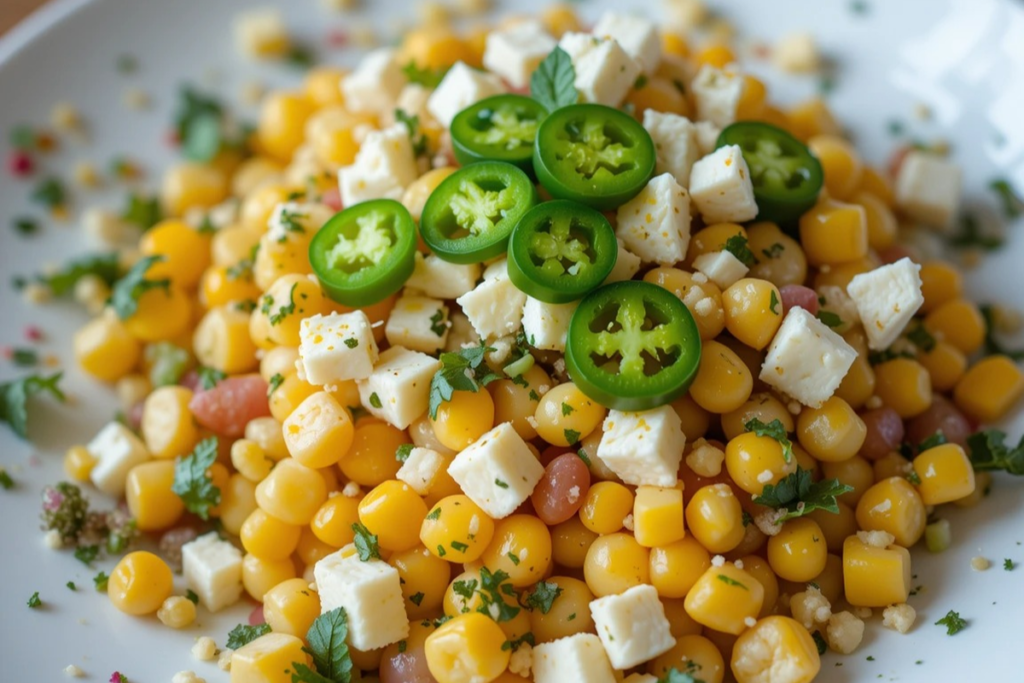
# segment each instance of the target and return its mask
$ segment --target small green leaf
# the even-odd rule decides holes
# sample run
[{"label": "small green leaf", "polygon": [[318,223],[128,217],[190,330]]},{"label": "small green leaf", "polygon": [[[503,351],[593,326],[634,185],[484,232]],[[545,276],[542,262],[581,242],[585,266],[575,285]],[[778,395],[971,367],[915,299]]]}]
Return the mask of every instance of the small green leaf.
[{"label": "small green leaf", "polygon": [[717,579],[730,586],[738,587],[749,591],[749,588],[744,584],[724,574],[718,574],[716,577]]},{"label": "small green leaf", "polygon": [[271,628],[267,623],[256,625],[250,625],[238,624],[229,632],[226,645],[228,649],[236,650],[248,644],[261,636],[271,632]]},{"label": "small green leaf", "polygon": [[574,430],[570,429],[565,429],[564,434],[565,438],[570,446],[574,445],[578,443],[581,435],[579,431]]},{"label": "small green leaf", "polygon": [[382,409],[382,403],[377,393],[373,391],[369,398],[369,402],[371,406],[376,409]]},{"label": "small green leaf", "polygon": [[947,627],[947,635],[953,636],[963,630],[967,625],[967,621],[960,617],[958,612],[950,610],[946,615],[935,622],[935,625],[942,625]]},{"label": "small green leaf", "polygon": [[531,76],[530,84],[531,96],[543,106],[550,113],[562,107],[569,106],[577,103],[580,98],[575,86],[576,73],[570,56],[560,47],[556,47],[540,64]]},{"label": "small green leaf", "polygon": [[221,503],[221,490],[215,485],[208,471],[216,460],[218,451],[218,437],[211,437],[199,442],[190,455],[176,460],[174,474],[174,480],[171,490],[181,498],[187,510],[205,520],[209,518],[210,509]]},{"label": "small green leaf", "polygon": [[788,438],[788,434],[784,426],[778,418],[772,420],[770,423],[766,424],[757,418],[753,418],[744,424],[744,427],[748,432],[753,431],[757,436],[764,437],[769,437],[779,442],[782,447],[784,460],[787,463],[791,461],[793,457],[792,444]]},{"label": "small green leaf", "polygon": [[107,592],[109,576],[105,572],[101,571],[93,578],[94,586],[97,592]]},{"label": "small green leaf", "polygon": [[757,260],[753,253],[749,248],[747,238],[740,234],[736,234],[726,240],[722,250],[730,253],[746,266],[749,268],[756,264]]},{"label": "small green leaf", "polygon": [[268,398],[282,385],[285,379],[281,373],[275,373],[270,379],[268,383]]},{"label": "small green leaf", "polygon": [[843,320],[836,313],[821,309],[816,315],[817,319],[830,328],[836,328],[843,325]]},{"label": "small green leaf", "polygon": [[92,562],[98,557],[101,548],[97,545],[85,545],[83,546],[79,546],[75,549],[73,554],[75,558],[87,566],[91,566]]},{"label": "small green leaf", "polygon": [[410,444],[404,444],[400,446],[396,449],[396,459],[400,462],[406,462],[411,452],[415,448],[414,444],[408,443]]},{"label": "small green leaf", "polygon": [[39,596],[39,591],[33,593],[30,597],[27,602],[28,607],[35,609],[42,606],[42,602]]},{"label": "small green leaf", "polygon": [[121,320],[126,320],[137,312],[139,298],[145,293],[153,289],[163,289],[170,297],[170,280],[166,278],[152,280],[146,279],[145,274],[154,264],[165,261],[165,257],[161,255],[152,255],[140,259],[128,272],[125,276],[114,284],[110,301],[111,307]]},{"label": "small green leaf", "polygon": [[380,559],[378,540],[378,536],[370,533],[368,529],[360,523],[353,523],[351,527],[355,533],[354,540],[354,544],[360,560],[365,562],[374,559]]},{"label": "small green leaf", "polygon": [[535,585],[533,590],[526,599],[526,604],[529,608],[538,610],[543,614],[547,614],[551,609],[555,600],[561,595],[563,589],[554,582],[540,581]]},{"label": "small green leaf", "polygon": [[307,632],[306,637],[309,646],[308,651],[311,655],[318,674],[335,683],[350,683],[353,666],[347,641],[348,633],[347,615],[343,608],[339,607],[318,616]]}]

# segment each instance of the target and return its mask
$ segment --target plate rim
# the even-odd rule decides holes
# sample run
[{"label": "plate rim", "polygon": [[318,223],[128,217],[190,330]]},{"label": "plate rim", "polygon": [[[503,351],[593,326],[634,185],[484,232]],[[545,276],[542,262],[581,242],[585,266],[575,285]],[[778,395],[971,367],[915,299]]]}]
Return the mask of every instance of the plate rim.
[{"label": "plate rim", "polygon": [[35,40],[97,0],[51,0],[32,11],[8,30],[6,34],[0,36],[0,69],[4,68],[22,51],[30,46]]}]

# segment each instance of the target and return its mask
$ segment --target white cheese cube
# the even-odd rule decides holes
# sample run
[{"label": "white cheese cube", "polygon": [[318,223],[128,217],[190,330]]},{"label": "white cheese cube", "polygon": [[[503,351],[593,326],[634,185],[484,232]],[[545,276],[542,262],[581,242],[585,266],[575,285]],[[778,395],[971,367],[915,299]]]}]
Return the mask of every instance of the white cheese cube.
[{"label": "white cheese cube", "polygon": [[857,352],[841,337],[814,316],[801,307],[793,307],[787,312],[782,324],[769,346],[759,377],[765,383],[785,393],[805,405],[816,408],[833,395],[857,356]]},{"label": "white cheese cube", "polygon": [[432,449],[423,447],[415,447],[410,452],[407,458],[397,472],[396,478],[405,483],[419,495],[424,496],[428,495],[440,471],[444,468],[447,461],[443,455]]},{"label": "white cheese cube", "polygon": [[319,386],[331,385],[342,381],[369,377],[378,358],[378,348],[373,335],[372,324],[363,311],[357,310],[350,313],[318,314],[301,320],[299,354],[306,381]]},{"label": "white cheese cube", "polygon": [[144,442],[122,423],[114,421],[107,424],[86,446],[87,450],[97,461],[90,474],[90,479],[97,489],[114,498],[121,498],[124,494],[127,475],[132,468],[149,460],[151,456]]},{"label": "white cheese cube", "polygon": [[635,197],[618,208],[616,235],[623,240],[626,247],[644,261],[667,265],[675,264],[685,258],[690,238],[690,197],[686,190],[678,184],[672,174],[666,172],[651,179],[646,187]]},{"label": "white cheese cube", "polygon": [[604,432],[598,446],[597,455],[608,468],[627,484],[670,487],[675,485],[686,441],[681,425],[681,420],[671,406],[667,405],[650,410],[637,412],[610,410],[603,424]]},{"label": "white cheese cube", "polygon": [[289,201],[277,204],[274,208],[269,219],[266,233],[269,240],[277,242],[284,242],[288,240],[290,234],[312,234],[318,231],[328,219],[335,214],[329,207],[318,203],[302,203]]},{"label": "white cheese cube", "polygon": [[696,138],[700,156],[705,156],[714,151],[717,145],[717,140],[721,133],[721,128],[709,121],[698,121],[694,124]]},{"label": "white cheese cube", "polygon": [[532,671],[535,683],[568,683],[572,682],[601,683],[613,683],[617,680],[611,664],[599,638],[591,633],[578,633],[573,635],[537,645],[532,650]]},{"label": "white cheese cube", "polygon": [[382,115],[391,114],[407,80],[397,59],[395,51],[389,48],[381,48],[367,53],[352,72],[342,78],[340,87],[345,99],[345,107],[352,112]]},{"label": "white cheese cube", "polygon": [[398,570],[382,560],[361,561],[353,545],[348,545],[318,561],[314,567],[314,576],[321,603],[321,614],[340,607],[344,608],[348,619],[348,642],[354,647],[363,651],[377,649],[406,638],[410,632]]},{"label": "white cheese cube", "polygon": [[338,171],[339,187],[343,204],[348,206],[372,199],[383,198],[400,199],[406,187],[418,177],[418,170],[407,129],[402,123],[380,131],[372,131],[367,134],[352,165],[343,167]]},{"label": "white cheese cube", "polygon": [[228,541],[221,540],[216,532],[210,532],[183,545],[181,549],[183,574],[187,588],[195,592],[203,606],[211,612],[216,612],[237,602],[241,597],[243,589],[242,576],[243,557],[241,552]]},{"label": "white cheese cube", "polygon": [[707,224],[748,221],[756,217],[758,210],[754,196],[749,169],[738,145],[725,145],[699,160],[692,166],[689,189],[691,197]]},{"label": "white cheese cube", "polygon": [[691,84],[691,88],[697,107],[697,119],[709,121],[719,127],[724,127],[734,122],[738,106],[744,90],[745,82],[743,74],[727,67],[723,69],[704,64]]},{"label": "white cheese cube", "polygon": [[795,74],[803,74],[812,73],[818,70],[821,64],[820,54],[813,36],[810,32],[803,31],[787,35],[775,45],[772,54],[772,59],[775,66],[782,71]]},{"label": "white cheese cube", "polygon": [[464,264],[455,264],[444,261],[433,254],[425,256],[418,251],[415,256],[415,270],[406,283],[407,287],[420,290],[428,296],[447,300],[456,299],[469,292],[474,288],[481,275],[481,267],[478,263]]},{"label": "white cheese cube", "polygon": [[385,334],[390,346],[402,346],[417,351],[434,354],[444,347],[448,333],[448,308],[442,300],[418,296],[403,296],[396,301],[385,327]]},{"label": "white cheese cube", "polygon": [[420,119],[420,124],[422,127],[425,117],[434,120],[427,109],[427,105],[432,89],[418,83],[409,83],[403,87],[396,102],[395,109],[399,109],[411,116],[418,116]]},{"label": "white cheese cube", "polygon": [[592,33],[597,36],[615,39],[626,53],[636,61],[645,74],[653,74],[657,69],[661,60],[661,38],[654,23],[648,19],[635,15],[609,11],[604,13],[593,28]]},{"label": "white cheese cube", "polygon": [[585,34],[568,32],[562,38],[558,45],[568,53],[572,60],[576,75],[575,84],[583,102],[597,103],[615,107],[619,105],[635,82],[641,71],[639,64],[623,50],[617,41]]},{"label": "white cheese cube", "polygon": [[571,317],[579,302],[573,302],[562,304],[551,304],[527,296],[523,311],[523,330],[530,345],[538,349],[559,351],[564,352],[568,328]]},{"label": "white cheese cube", "polygon": [[501,519],[513,513],[531,494],[544,472],[544,468],[512,426],[508,422],[497,425],[459,453],[448,468],[448,472],[468,496],[492,518]]},{"label": "white cheese cube", "polygon": [[655,174],[670,173],[681,186],[688,188],[691,168],[701,155],[697,140],[697,128],[688,118],[676,114],[659,112],[649,108],[644,111],[643,125],[650,135],[655,146],[656,156]]},{"label": "white cheese cube", "polygon": [[504,88],[499,78],[494,75],[478,71],[459,61],[451,67],[428,100],[427,109],[442,126],[448,128],[456,114],[467,107],[483,99],[504,92]]},{"label": "white cheese cube", "polygon": [[556,46],[556,40],[548,34],[537,21],[525,21],[503,29],[494,30],[488,34],[483,59],[483,66],[503,78],[514,88],[519,89],[529,85],[531,75],[543,60]]},{"label": "white cheese cube", "polygon": [[234,31],[236,42],[243,53],[250,57],[259,58],[279,57],[285,54],[291,45],[286,25],[281,12],[275,8],[262,8],[245,12],[239,15],[234,23]]},{"label": "white cheese cube", "polygon": [[878,351],[888,348],[898,337],[923,303],[922,282],[919,273],[922,267],[905,257],[898,261],[855,276],[847,286],[847,291],[856,306],[866,334],[869,348]]},{"label": "white cheese cube", "polygon": [[598,634],[613,667],[617,669],[627,669],[654,658],[670,650],[677,643],[670,631],[670,627],[656,589],[650,585],[637,585],[619,594],[608,595],[591,601],[589,606]]},{"label": "white cheese cube", "polygon": [[357,381],[361,402],[370,413],[401,429],[405,429],[428,409],[430,381],[441,365],[440,361],[425,354],[398,346],[393,346],[380,354],[378,362],[369,377]]},{"label": "white cheese cube", "polygon": [[458,298],[457,302],[481,338],[490,339],[515,334],[521,326],[523,311],[527,296],[512,283],[507,274],[507,262],[503,258],[496,267],[493,263],[488,270],[493,273],[493,277],[487,277],[471,291]]},{"label": "white cheese cube", "polygon": [[642,261],[640,257],[634,254],[627,249],[622,238],[617,237],[617,260],[611,272],[605,280],[603,284],[629,280],[639,271]]},{"label": "white cheese cube", "polygon": [[723,291],[746,275],[749,269],[745,264],[729,251],[723,250],[703,254],[694,259],[693,268],[703,274]]},{"label": "white cheese cube", "polygon": [[937,155],[918,150],[912,150],[905,157],[899,169],[895,185],[896,201],[901,210],[914,220],[942,230],[948,229],[959,212],[961,196],[961,170],[959,166]]}]

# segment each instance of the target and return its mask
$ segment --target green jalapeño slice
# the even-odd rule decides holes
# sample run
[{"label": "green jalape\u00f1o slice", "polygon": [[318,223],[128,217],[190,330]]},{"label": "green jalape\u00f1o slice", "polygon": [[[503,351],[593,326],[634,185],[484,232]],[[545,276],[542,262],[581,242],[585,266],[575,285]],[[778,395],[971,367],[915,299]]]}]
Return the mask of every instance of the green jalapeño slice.
[{"label": "green jalape\u00f1o slice", "polygon": [[617,259],[617,244],[614,231],[608,221],[600,212],[577,203],[565,200],[553,200],[536,206],[526,213],[514,228],[509,243],[508,274],[513,283],[526,294],[547,303],[565,303],[577,300],[600,285],[610,274]]},{"label": "green jalape\u00f1o slice", "polygon": [[461,166],[484,160],[494,160],[512,163],[528,173],[532,173],[532,156],[535,139],[540,123],[548,113],[542,105],[532,98],[514,94],[506,94],[489,97],[463,110],[453,119],[450,129],[454,153]]},{"label": "green jalape\u00f1o slice", "polygon": [[596,104],[581,104],[564,107],[550,114],[539,127],[533,154],[533,165],[538,179],[554,198],[574,200],[600,210],[614,209],[632,198],[642,190],[655,171],[655,147],[647,131],[631,116],[614,108]]},{"label": "green jalape\u00f1o slice", "polygon": [[586,296],[573,314],[568,330],[565,359],[568,374],[584,394],[608,408],[629,411],[647,410],[667,404],[683,395],[695,377],[699,366],[701,344],[697,326],[690,312],[678,297],[660,286],[641,281],[624,281],[603,286]]},{"label": "green jalape\u00f1o slice", "polygon": [[433,191],[425,204],[420,221],[420,230],[423,240],[437,256],[444,260],[457,264],[475,263],[498,256],[506,251],[510,234],[518,221],[538,200],[536,189],[524,171],[509,163],[493,161],[485,161],[468,165],[448,177]]},{"label": "green jalape\u00f1o slice", "polygon": [[785,225],[792,224],[815,203],[822,187],[824,177],[821,163],[799,140],[780,128],[762,122],[739,122],[726,127],[719,135],[716,146],[738,145],[749,168],[758,210],[757,220],[767,220]]},{"label": "green jalape\u00f1o slice", "polygon": [[413,272],[416,247],[416,232],[414,220],[406,208],[399,202],[389,199],[379,199],[356,204],[338,213],[325,223],[312,239],[309,250],[310,263],[325,293],[333,300],[350,307],[366,306],[382,300],[398,291]]}]

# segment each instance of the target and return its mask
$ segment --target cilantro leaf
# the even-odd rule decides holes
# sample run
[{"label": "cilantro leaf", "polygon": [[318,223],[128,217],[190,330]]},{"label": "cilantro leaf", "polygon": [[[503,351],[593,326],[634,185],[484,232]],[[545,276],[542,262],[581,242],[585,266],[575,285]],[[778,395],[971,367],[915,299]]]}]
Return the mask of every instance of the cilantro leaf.
[{"label": "cilantro leaf", "polygon": [[989,184],[989,188],[996,193],[1000,201],[1004,215],[1007,220],[1012,220],[1017,218],[1024,213],[1024,201],[1014,190],[1010,183],[1005,179],[994,179]]},{"label": "cilantro leaf", "polygon": [[570,446],[577,444],[580,440],[581,434],[579,431],[570,429],[564,429],[564,436],[566,440]]},{"label": "cilantro leaf", "polygon": [[431,331],[439,337],[443,337],[447,329],[445,322],[445,315],[443,309],[439,308],[430,318],[431,325],[430,327]]},{"label": "cilantro leaf", "polygon": [[380,559],[378,540],[378,536],[370,533],[368,529],[360,523],[353,523],[351,527],[355,533],[354,542],[360,560],[365,562],[374,559]]},{"label": "cilantro leaf", "polygon": [[960,617],[958,612],[950,610],[946,615],[935,622],[935,625],[942,625],[947,627],[947,635],[951,636],[962,631],[967,625],[967,621]]},{"label": "cilantro leaf", "polygon": [[556,47],[540,64],[531,76],[530,83],[531,97],[541,104],[550,113],[562,107],[576,104],[580,98],[575,86],[576,73],[570,56],[560,47]]},{"label": "cilantro leaf", "polygon": [[49,393],[63,403],[65,396],[58,385],[63,373],[58,372],[48,377],[33,375],[9,382],[0,383],[0,423],[6,422],[19,437],[27,438],[28,416],[28,400],[32,395],[44,392]]},{"label": "cilantro leaf", "polygon": [[819,310],[816,315],[817,319],[830,328],[834,328],[842,326],[843,322],[839,315],[833,312],[825,310]]},{"label": "cilantro leaf", "polygon": [[557,583],[542,581],[537,583],[532,591],[525,601],[526,605],[532,609],[538,609],[543,614],[547,614],[551,609],[555,600],[559,597],[563,590]]},{"label": "cilantro leaf", "polygon": [[42,602],[39,596],[39,592],[35,591],[30,597],[27,602],[27,606],[34,609],[42,606]]},{"label": "cilantro leaf", "polygon": [[410,61],[401,69],[410,83],[422,85],[428,88],[436,88],[443,79],[450,67],[444,67],[436,69],[424,68],[418,67],[414,61]]},{"label": "cilantro leaf", "polygon": [[191,589],[187,589],[185,597],[194,604],[198,604],[199,600],[199,596]]},{"label": "cilantro leaf", "polygon": [[132,192],[127,196],[127,203],[121,215],[122,220],[135,225],[144,231],[148,230],[161,220],[163,215],[157,195],[148,196]]},{"label": "cilantro leaf", "polygon": [[143,258],[134,265],[123,278],[117,281],[113,287],[110,305],[121,320],[126,320],[137,312],[139,298],[149,290],[161,288],[169,294],[170,280],[166,278],[151,280],[145,278],[146,271],[156,263],[165,261],[165,257],[160,255],[154,255]]},{"label": "cilantro leaf", "polygon": [[827,642],[819,630],[815,630],[812,635],[812,637],[816,645],[817,649],[819,655],[824,655],[828,648]]},{"label": "cilantro leaf", "polygon": [[785,462],[789,462],[793,459],[792,443],[788,438],[788,434],[784,426],[778,418],[772,420],[770,423],[766,424],[757,418],[753,418],[744,424],[744,428],[748,431],[752,431],[758,436],[763,437],[767,436],[779,442],[783,450],[783,455]]},{"label": "cilantro leaf", "polygon": [[665,673],[665,675],[657,679],[657,683],[703,683],[699,680],[694,678],[688,673],[681,672],[674,667],[669,669]]},{"label": "cilantro leaf", "polygon": [[101,570],[93,579],[95,590],[98,592],[105,592],[108,586],[109,576]]},{"label": "cilantro leaf", "polygon": [[210,437],[200,442],[190,455],[176,460],[172,490],[184,503],[186,509],[205,520],[209,519],[210,509],[220,504],[221,498],[221,490],[213,482],[208,470],[216,461],[218,450],[218,437]]},{"label": "cilantro leaf", "polygon": [[990,429],[977,432],[968,437],[967,441],[969,456],[975,471],[1003,470],[1013,475],[1024,476],[1024,436],[1017,446],[1011,448],[1005,444],[1006,432],[994,429]]},{"label": "cilantro leaf", "polygon": [[937,341],[933,335],[921,324],[917,324],[907,332],[906,337],[911,342],[920,350],[927,353],[931,351],[935,348]]},{"label": "cilantro leaf", "polygon": [[73,554],[75,558],[84,564],[91,567],[91,563],[98,557],[100,549],[99,545],[85,545],[76,547]]},{"label": "cilantro leaf", "polygon": [[729,238],[723,246],[723,250],[730,253],[746,266],[749,268],[757,263],[757,259],[749,247],[747,238],[740,234],[736,234]]},{"label": "cilantro leaf", "polygon": [[487,567],[481,567],[480,572],[480,587],[478,591],[481,598],[482,603],[478,611],[491,617],[497,622],[509,621],[517,616],[521,610],[517,607],[506,602],[503,595],[516,596],[515,590],[510,584],[502,585],[509,579],[509,575],[501,569],[492,573]]},{"label": "cilantro leaf", "polygon": [[15,486],[15,482],[10,476],[4,468],[0,468],[0,486],[5,490],[12,490]]},{"label": "cilantro leaf", "polygon": [[408,444],[403,444],[396,449],[396,460],[400,462],[406,462],[412,451],[415,446],[411,443],[406,443]]},{"label": "cilantro leaf", "polygon": [[226,373],[211,367],[201,366],[197,371],[200,385],[205,390],[213,389],[218,383],[226,378]]},{"label": "cilantro leaf", "polygon": [[850,486],[841,483],[836,478],[813,482],[811,471],[798,467],[795,472],[786,476],[775,485],[767,484],[760,495],[754,496],[753,502],[784,512],[778,523],[807,514],[818,508],[834,514],[839,512],[837,497],[853,490]]},{"label": "cilantro leaf", "polygon": [[427,141],[426,137],[420,130],[419,119],[419,115],[411,115],[402,109],[397,109],[393,112],[397,123],[402,123],[406,128],[414,156],[418,157],[427,153]]},{"label": "cilantro leaf", "polygon": [[721,581],[727,585],[741,588],[749,591],[749,588],[745,584],[730,577],[725,574],[719,574],[716,576],[717,580]]},{"label": "cilantro leaf", "polygon": [[1003,567],[1005,571],[1012,571],[1016,567],[1016,563],[1012,559],[1008,558],[1004,558]]},{"label": "cilantro leaf", "polygon": [[72,292],[78,281],[88,275],[94,275],[98,277],[109,286],[113,285],[122,274],[119,257],[117,253],[110,253],[84,256],[68,262],[63,268],[51,274],[36,276],[37,281],[47,286],[56,298]]},{"label": "cilantro leaf", "polygon": [[285,377],[280,373],[275,373],[270,379],[268,383],[268,398],[283,384]]},{"label": "cilantro leaf", "polygon": [[32,200],[45,206],[48,208],[53,209],[64,205],[67,199],[67,195],[66,190],[62,182],[58,178],[50,177],[40,181],[32,191],[31,196]]},{"label": "cilantro leaf", "polygon": [[308,651],[311,655],[318,674],[335,683],[349,683],[353,666],[346,640],[348,632],[347,616],[343,608],[339,607],[317,617],[307,632],[306,637],[309,646]]},{"label": "cilantro leaf", "polygon": [[268,314],[271,326],[275,326],[279,324],[289,315],[295,312],[296,306],[294,298],[297,283],[294,283],[289,291],[289,303],[286,305],[279,306],[276,313],[271,313],[271,307],[274,302],[273,297],[269,295],[264,297],[262,312]]},{"label": "cilantro leaf", "polygon": [[261,636],[271,632],[271,628],[269,624],[252,625],[238,624],[229,632],[226,647],[233,650],[238,649],[257,639]]},{"label": "cilantro leaf", "polygon": [[442,366],[432,377],[430,386],[428,411],[431,418],[436,420],[438,407],[444,402],[450,401],[455,391],[477,392],[481,387],[501,377],[489,369],[484,362],[486,353],[494,351],[492,347],[482,345],[457,352],[445,352],[439,356]]},{"label": "cilantro leaf", "polygon": [[948,443],[948,440],[941,428],[934,433],[920,442],[917,449],[917,453],[921,453],[932,448]]},{"label": "cilantro leaf", "polygon": [[993,251],[1002,247],[1004,243],[1002,238],[990,234],[982,230],[977,218],[968,214],[961,217],[961,230],[949,239],[949,246],[960,248],[977,248],[987,251]]}]

